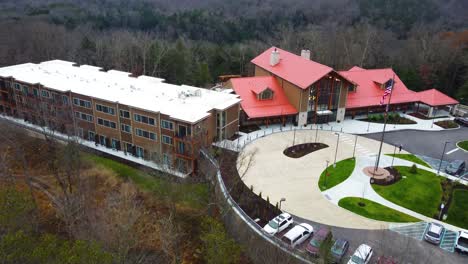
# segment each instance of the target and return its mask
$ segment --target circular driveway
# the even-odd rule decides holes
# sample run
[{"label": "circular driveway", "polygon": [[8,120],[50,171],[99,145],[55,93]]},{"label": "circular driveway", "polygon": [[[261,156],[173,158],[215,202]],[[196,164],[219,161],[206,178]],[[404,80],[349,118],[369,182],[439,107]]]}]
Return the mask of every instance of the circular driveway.
[{"label": "circular driveway", "polygon": [[[295,140],[293,131],[277,133],[261,138],[245,146],[240,157],[254,153],[254,160],[245,173],[243,180],[248,187],[253,186],[255,193],[262,192],[262,197],[269,197],[271,203],[275,204],[282,198],[287,199],[282,204],[282,209],[300,217],[323,224],[340,227],[362,229],[387,229],[389,223],[373,220],[359,216],[332,203],[322,194],[318,187],[318,182],[321,172],[325,169],[327,160],[332,164],[334,160],[338,137],[334,132],[318,131],[318,142],[328,144],[328,148],[319,150],[297,159],[287,157],[283,153],[284,149],[293,145],[293,141],[297,144],[315,141],[316,130],[296,131]],[[375,157],[378,152],[379,142],[368,138],[358,137],[356,148],[356,157]],[[340,133],[337,156],[337,161],[352,157],[356,138],[354,135]],[[394,147],[384,143],[382,153],[393,153]],[[238,160],[238,170],[242,176],[245,169]]]}]

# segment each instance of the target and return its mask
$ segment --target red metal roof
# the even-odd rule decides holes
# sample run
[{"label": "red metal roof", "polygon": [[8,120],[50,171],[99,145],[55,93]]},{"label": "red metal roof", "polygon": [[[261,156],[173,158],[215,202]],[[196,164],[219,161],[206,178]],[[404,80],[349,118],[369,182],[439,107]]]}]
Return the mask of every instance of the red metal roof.
[{"label": "red metal roof", "polygon": [[333,71],[333,69],[325,65],[304,58],[295,54],[276,48],[280,55],[280,62],[274,66],[270,66],[270,56],[275,47],[271,47],[271,48],[262,53],[251,61],[254,64],[281,78],[290,82],[295,85],[299,86],[300,88],[305,89],[329,73]]},{"label": "red metal roof", "polygon": [[414,102],[418,101],[417,93],[408,89],[391,68],[383,69],[377,69],[367,70],[363,69],[359,70],[359,68],[354,67],[349,71],[338,72],[358,85],[355,92],[348,92],[348,95],[346,104],[346,108],[357,108],[371,106],[376,106],[380,105],[380,101],[384,92],[384,90],[376,83],[376,79],[380,82],[391,79],[395,75],[395,79],[394,90],[392,94],[391,103],[393,104]]},{"label": "red metal roof", "polygon": [[427,91],[416,92],[409,90],[394,72],[391,68],[383,69],[374,69],[366,70],[356,66],[347,71],[341,71],[340,74],[346,77],[358,85],[355,92],[348,92],[346,108],[356,108],[380,105],[380,101],[384,92],[378,83],[384,83],[389,80],[395,75],[395,82],[394,89],[391,100],[391,104],[407,103],[414,102],[420,102],[432,106],[449,105],[458,104],[458,101],[442,93],[435,89],[425,90]]},{"label": "red metal roof", "polygon": [[434,88],[428,90],[422,91],[417,93],[419,97],[419,101],[425,104],[432,106],[450,105],[454,105],[459,103],[458,101],[448,96]]},{"label": "red metal roof", "polygon": [[[283,90],[278,83],[276,78],[272,76],[261,76],[257,77],[237,78],[230,79],[234,92],[242,98],[241,105],[242,108],[249,118],[259,118],[276,116],[298,114],[297,110],[289,102]],[[256,94],[258,91],[265,90],[266,87],[270,88],[273,92],[273,98],[270,100],[258,100]]]}]

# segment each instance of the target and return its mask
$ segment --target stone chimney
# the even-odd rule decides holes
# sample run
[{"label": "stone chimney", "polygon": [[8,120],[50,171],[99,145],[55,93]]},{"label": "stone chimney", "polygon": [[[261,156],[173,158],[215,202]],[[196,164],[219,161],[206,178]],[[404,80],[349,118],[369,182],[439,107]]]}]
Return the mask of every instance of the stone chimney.
[{"label": "stone chimney", "polygon": [[310,60],[310,50],[301,50],[301,57],[306,59],[309,60]]},{"label": "stone chimney", "polygon": [[280,55],[279,51],[275,48],[272,52],[270,56],[270,65],[273,66],[277,65],[280,61]]}]

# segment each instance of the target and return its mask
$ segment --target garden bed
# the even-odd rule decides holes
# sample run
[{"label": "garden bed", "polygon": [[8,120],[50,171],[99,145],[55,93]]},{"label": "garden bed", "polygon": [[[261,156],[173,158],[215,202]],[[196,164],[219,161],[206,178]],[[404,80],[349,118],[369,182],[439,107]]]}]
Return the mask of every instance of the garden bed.
[{"label": "garden bed", "polygon": [[444,118],[449,116],[444,116],[432,117],[428,117],[420,113],[409,113],[408,115],[424,120],[429,120],[439,118]]},{"label": "garden bed", "polygon": [[457,143],[457,147],[458,147],[464,150],[464,151],[468,151],[468,140],[464,141],[461,141]]},{"label": "garden bed", "polygon": [[393,156],[396,158],[398,158],[406,160],[417,164],[422,165],[426,167],[431,168],[431,166],[427,163],[418,157],[412,154],[384,154],[388,156]]},{"label": "garden bed", "polygon": [[342,160],[336,163],[336,168],[331,165],[322,172],[318,183],[320,191],[324,191],[333,187],[339,184],[348,179],[354,170],[355,166],[355,158],[350,158],[348,159]]},{"label": "garden bed", "polygon": [[[398,113],[389,113],[387,119],[387,124],[398,124],[402,125],[417,124],[417,122],[399,115]],[[368,122],[375,123],[379,123],[383,124],[385,120],[384,115],[385,114],[373,114],[368,116],[368,118],[358,120]]]},{"label": "garden bed", "polygon": [[440,121],[433,123],[445,129],[449,129],[458,128],[459,126],[458,124],[451,120],[442,120],[444,121]]},{"label": "garden bed", "polygon": [[[236,165],[238,153],[233,151],[218,148],[217,160],[220,165],[221,174],[225,185],[231,196],[248,216],[253,219],[259,219],[258,224],[262,226],[268,223],[269,220],[281,214],[281,210],[271,204],[268,200],[264,200],[261,196],[255,194],[253,188],[247,187],[240,177]],[[273,202],[277,205],[279,203]]]},{"label": "garden bed", "polygon": [[373,178],[371,183],[384,186],[393,184],[397,182],[401,179],[401,175],[399,171],[393,167],[385,167],[384,169],[388,171],[390,174],[389,176],[383,179],[375,178]]},{"label": "garden bed", "polygon": [[303,143],[305,144],[300,144],[296,145],[286,148],[283,152],[283,154],[291,158],[300,158],[315,151],[323,149],[329,147],[328,145],[321,143]]}]

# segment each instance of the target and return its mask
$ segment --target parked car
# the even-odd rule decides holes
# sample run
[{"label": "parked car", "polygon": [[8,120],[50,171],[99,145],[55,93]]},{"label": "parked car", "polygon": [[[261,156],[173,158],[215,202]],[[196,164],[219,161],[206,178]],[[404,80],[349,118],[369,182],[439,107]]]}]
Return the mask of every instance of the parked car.
[{"label": "parked car", "polygon": [[462,253],[468,253],[468,232],[464,231],[459,231],[455,243],[455,250]]},{"label": "parked car", "polygon": [[347,252],[349,247],[349,242],[343,239],[337,239],[331,249],[331,252],[335,262],[338,263],[340,263],[343,257]]},{"label": "parked car", "polygon": [[445,228],[441,225],[437,223],[429,223],[429,226],[425,235],[424,234],[424,239],[429,242],[437,245],[440,243],[441,237],[445,230]]},{"label": "parked car", "polygon": [[298,245],[299,245],[305,241],[311,234],[313,234],[314,230],[312,226],[306,223],[302,223],[300,224],[295,226],[285,234],[282,238],[283,241],[289,246],[293,248]]},{"label": "parked car", "polygon": [[464,126],[468,126],[468,118],[466,117],[457,117],[453,120],[457,123]]},{"label": "parked car", "polygon": [[384,255],[380,256],[379,256],[376,264],[397,264],[396,260],[392,257],[382,256]]},{"label": "parked car", "polygon": [[465,161],[459,160],[455,160],[448,165],[445,170],[448,174],[453,175],[457,175],[463,172],[465,168],[466,164]]},{"label": "parked car", "polygon": [[321,227],[314,235],[312,239],[309,242],[306,247],[306,249],[310,254],[314,256],[318,256],[321,244],[328,238],[331,237],[331,233],[329,229],[325,227]]},{"label": "parked car", "polygon": [[282,213],[270,221],[263,228],[263,229],[267,234],[272,236],[276,234],[281,232],[287,228],[293,225],[293,219],[291,215],[287,213]]},{"label": "parked car", "polygon": [[356,250],[348,262],[348,264],[368,264],[373,254],[373,251],[371,247],[365,244],[361,244]]}]

